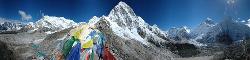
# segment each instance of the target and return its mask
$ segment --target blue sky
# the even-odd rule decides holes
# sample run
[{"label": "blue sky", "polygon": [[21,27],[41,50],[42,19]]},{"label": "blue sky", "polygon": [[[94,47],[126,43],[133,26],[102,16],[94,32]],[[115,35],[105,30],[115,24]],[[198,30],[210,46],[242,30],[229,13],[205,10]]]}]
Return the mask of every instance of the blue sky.
[{"label": "blue sky", "polygon": [[[176,27],[187,26],[193,28],[200,24],[200,23],[208,17],[209,17],[218,22],[218,21],[222,20],[225,15],[224,13],[225,11],[226,0],[0,0],[0,17],[10,19],[21,20],[21,17],[18,11],[23,11],[27,14],[31,15],[32,19],[28,21],[35,21],[41,18],[42,12],[46,15],[53,16],[64,17],[68,19],[71,19],[77,22],[83,21],[87,21],[94,16],[98,16],[107,15],[110,11],[119,1],[123,1],[127,3],[128,5],[132,7],[132,8],[138,16],[140,16],[147,22],[151,25],[156,24],[162,29],[165,30],[169,29],[171,27]],[[243,19],[249,19],[250,17],[250,1],[248,0],[237,0],[236,4],[234,4],[238,7],[236,8],[237,12],[237,17]]]}]

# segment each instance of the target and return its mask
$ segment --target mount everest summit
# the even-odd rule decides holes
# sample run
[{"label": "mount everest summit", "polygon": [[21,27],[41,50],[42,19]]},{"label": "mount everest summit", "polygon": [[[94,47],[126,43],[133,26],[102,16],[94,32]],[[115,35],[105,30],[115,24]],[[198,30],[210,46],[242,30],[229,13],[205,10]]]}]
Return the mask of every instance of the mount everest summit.
[{"label": "mount everest summit", "polygon": [[[229,56],[224,53],[216,54],[214,53],[220,52],[224,52],[224,50],[220,51],[215,51],[209,48],[219,44],[223,44],[223,46],[219,45],[219,47],[228,48],[226,47],[232,45],[239,41],[246,40],[250,35],[250,21],[242,22],[237,22],[233,19],[229,17],[225,17],[225,19],[218,23],[215,22],[210,18],[205,19],[200,25],[193,29],[191,29],[187,26],[170,28],[168,31],[164,31],[159,28],[156,24],[152,25],[145,22],[141,17],[136,15],[132,8],[124,2],[119,2],[110,12],[107,16],[103,16],[99,17],[95,16],[91,19],[90,19],[88,23],[84,22],[77,23],[72,20],[61,17],[49,16],[44,16],[36,22],[22,23],[11,22],[5,21],[1,22],[0,29],[2,34],[0,34],[1,40],[0,38],[0,43],[3,43],[0,48],[2,49],[0,52],[5,52],[0,56],[7,55],[4,57],[0,57],[4,59],[14,59],[9,57],[14,57],[18,60],[26,60],[31,58],[35,50],[32,50],[32,44],[37,44],[41,45],[44,50],[47,54],[49,60],[51,55],[50,53],[54,52],[48,50],[54,50],[69,38],[68,34],[70,30],[74,28],[83,24],[87,24],[87,25],[95,27],[99,30],[104,33],[105,37],[107,38],[107,42],[110,50],[113,54],[118,60],[131,60],[129,59],[136,60],[174,60],[179,58],[196,57],[213,57],[208,59],[222,59],[225,57],[214,57],[220,55]],[[3,33],[9,31],[16,32],[13,34]],[[206,47],[206,49],[202,48]],[[8,47],[6,48],[2,47]]]},{"label": "mount everest summit", "polygon": [[[249,37],[250,32],[248,31],[250,30],[249,26],[246,26],[248,25],[240,22],[235,22],[237,21],[229,17],[226,17],[225,19],[218,23],[213,22],[213,21],[208,19],[197,27],[194,31],[193,29],[193,36],[200,36],[203,38],[199,40],[198,41],[206,43],[212,43],[219,42],[215,40],[221,40],[221,35],[226,35],[224,34],[228,35],[229,38],[230,36],[231,42],[232,44],[233,42],[246,39],[248,37]],[[227,38],[226,40],[228,40]]]}]

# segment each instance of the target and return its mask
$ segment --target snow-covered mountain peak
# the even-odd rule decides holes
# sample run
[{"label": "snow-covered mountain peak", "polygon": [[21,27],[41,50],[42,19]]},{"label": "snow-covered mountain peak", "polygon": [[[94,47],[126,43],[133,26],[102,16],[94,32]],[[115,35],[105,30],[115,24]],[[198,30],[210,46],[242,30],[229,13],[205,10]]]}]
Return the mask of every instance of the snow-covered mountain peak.
[{"label": "snow-covered mountain peak", "polygon": [[216,26],[217,22],[216,24],[212,19],[208,17],[208,18],[204,20],[201,24],[191,31],[192,38],[203,37],[204,34],[208,34],[207,33],[212,27]]},{"label": "snow-covered mountain peak", "polygon": [[67,19],[63,17],[48,16],[43,16],[43,18],[42,18],[36,22],[35,23],[35,27],[33,28],[38,29],[44,30],[42,31],[49,34],[50,34],[64,29],[69,28],[73,26],[77,26],[77,22],[76,24],[73,20]]},{"label": "snow-covered mountain peak", "polygon": [[130,6],[129,6],[124,2],[119,2],[118,5],[117,5],[113,8],[108,16],[103,16],[99,18],[99,21],[104,21],[108,23],[104,24],[99,24],[101,25],[96,27],[98,27],[102,26],[103,27],[107,27],[102,25],[106,25],[109,26],[112,32],[116,35],[126,39],[132,40],[136,40],[146,45],[149,43],[148,40],[157,39],[159,41],[164,41],[162,40],[167,39],[166,37],[166,33],[161,30],[156,26],[158,25],[151,26],[143,20],[140,16],[136,16],[136,15]]},{"label": "snow-covered mountain peak", "polygon": [[0,34],[1,32],[10,31],[16,31],[21,29],[23,25],[20,21],[16,20],[9,19],[1,18],[0,19]]},{"label": "snow-covered mountain peak", "polygon": [[159,27],[155,24],[154,23],[152,27]]},{"label": "snow-covered mountain peak", "polygon": [[127,3],[120,1],[122,2],[117,3],[119,4],[115,6],[111,11],[109,15],[116,14],[118,14],[122,16],[126,16],[127,15],[132,16],[136,16],[136,15],[130,6],[126,4]]},{"label": "snow-covered mountain peak", "polygon": [[190,29],[186,26],[183,26],[179,28],[175,27],[170,28],[169,32],[170,31],[176,31],[180,32],[181,30],[181,32],[190,33]]},{"label": "snow-covered mountain peak", "polygon": [[190,38],[190,30],[187,26],[183,26],[178,28],[174,27],[170,28],[167,33],[168,33],[168,37],[171,39],[178,40],[186,40]]},{"label": "snow-covered mountain peak", "polygon": [[246,20],[249,22],[250,22],[250,19]]},{"label": "snow-covered mountain peak", "polygon": [[[196,31],[200,31],[202,32],[204,30],[207,32],[205,33],[201,33],[204,34],[206,35],[203,35],[204,39],[199,40],[203,43],[211,43],[218,42],[218,40],[223,40],[225,36],[226,37],[231,39],[230,40],[232,42],[238,41],[244,39],[244,37],[250,35],[250,28],[244,24],[240,22],[238,22],[234,20],[230,17],[227,17],[219,23],[212,27],[208,29],[199,30]],[[228,42],[229,40],[226,41],[223,42]]]},{"label": "snow-covered mountain peak", "polygon": [[210,27],[215,26],[215,22],[210,18],[207,18],[207,19],[203,21],[201,25],[205,25]]},{"label": "snow-covered mountain peak", "polygon": [[152,28],[155,29],[159,29],[157,25],[155,24],[153,24]]},{"label": "snow-covered mountain peak", "polygon": [[188,33],[190,33],[190,29],[186,26],[183,26],[183,29]]},{"label": "snow-covered mountain peak", "polygon": [[213,20],[209,17],[205,18],[208,20]]},{"label": "snow-covered mountain peak", "polygon": [[63,17],[48,16],[43,16],[43,18],[42,18],[36,22],[36,26],[39,27],[46,27],[51,28],[55,27],[68,28],[74,25],[76,25],[78,24],[73,21],[74,20],[67,19]]},{"label": "snow-covered mountain peak", "polygon": [[115,6],[111,11],[108,16],[110,20],[115,22],[120,23],[118,25],[122,27],[128,26],[126,27],[132,27],[137,26],[138,22],[139,24],[142,23],[138,20],[140,20],[138,16],[136,16],[136,15],[130,6],[129,6],[124,2],[119,2],[118,5]]},{"label": "snow-covered mountain peak", "polygon": [[94,17],[90,19],[88,23],[90,26],[94,26],[94,24],[98,22],[100,19],[99,17],[95,16]]},{"label": "snow-covered mountain peak", "polygon": [[99,21],[99,17],[96,16],[92,17],[89,21],[89,23],[93,23]]},{"label": "snow-covered mountain peak", "polygon": [[248,19],[246,25],[250,27],[250,19]]}]

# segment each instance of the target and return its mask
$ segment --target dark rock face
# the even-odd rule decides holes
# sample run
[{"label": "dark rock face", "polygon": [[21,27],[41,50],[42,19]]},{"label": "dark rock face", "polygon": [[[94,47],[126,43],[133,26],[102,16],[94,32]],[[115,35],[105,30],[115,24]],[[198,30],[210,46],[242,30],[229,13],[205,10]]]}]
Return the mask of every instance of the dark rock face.
[{"label": "dark rock face", "polygon": [[8,49],[7,45],[5,44],[6,43],[0,42],[0,60],[14,60],[15,58],[12,51]]},{"label": "dark rock face", "polygon": [[229,45],[233,43],[233,42],[232,38],[228,35],[228,32],[223,32],[216,36],[217,38],[216,42],[222,44]]},{"label": "dark rock face", "polygon": [[146,32],[143,32],[142,28],[137,28],[138,30],[137,31],[139,35],[143,38],[147,37],[146,36]]},{"label": "dark rock face", "polygon": [[200,52],[197,47],[196,48],[193,44],[185,43],[177,43],[173,44],[173,42],[170,46],[169,45],[170,49],[172,52],[177,54],[183,57],[191,57],[196,55],[200,53]]},{"label": "dark rock face", "polygon": [[225,57],[223,58],[228,59],[232,59],[241,60],[245,58],[244,54],[245,56],[245,52],[243,52],[243,48],[242,47],[238,45],[233,44],[225,48],[224,55]]},{"label": "dark rock face", "polygon": [[223,56],[224,54],[224,59],[228,59],[241,60],[249,60],[250,58],[250,38],[246,38],[246,40],[242,40],[244,41],[238,43],[234,43],[225,48],[224,52]]},{"label": "dark rock face", "polygon": [[0,34],[16,34],[20,32],[18,31],[3,31],[5,32],[0,32]]}]

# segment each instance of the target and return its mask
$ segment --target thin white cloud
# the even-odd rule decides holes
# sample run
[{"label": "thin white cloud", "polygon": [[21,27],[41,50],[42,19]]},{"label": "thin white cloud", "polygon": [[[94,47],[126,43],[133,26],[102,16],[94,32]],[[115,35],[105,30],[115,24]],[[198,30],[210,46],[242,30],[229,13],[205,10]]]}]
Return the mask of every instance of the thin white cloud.
[{"label": "thin white cloud", "polygon": [[28,14],[27,15],[24,11],[20,10],[17,12],[21,15],[21,19],[24,20],[28,20],[32,19],[32,16]]},{"label": "thin white cloud", "polygon": [[237,1],[235,0],[227,0],[227,3],[229,4],[233,4]]}]

